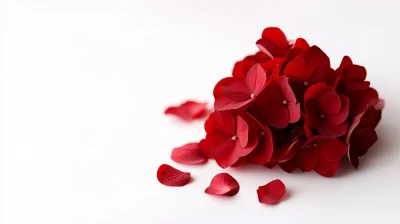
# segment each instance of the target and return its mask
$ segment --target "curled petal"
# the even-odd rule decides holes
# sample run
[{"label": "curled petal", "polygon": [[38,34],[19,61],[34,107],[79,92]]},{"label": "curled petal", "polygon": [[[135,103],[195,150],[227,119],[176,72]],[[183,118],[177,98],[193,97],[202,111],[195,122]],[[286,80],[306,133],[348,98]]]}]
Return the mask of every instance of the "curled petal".
[{"label": "curled petal", "polygon": [[281,180],[277,179],[272,181],[265,185],[261,186],[258,187],[257,192],[258,198],[260,203],[266,204],[270,204],[270,205],[279,203],[282,199],[284,196],[286,192],[286,188],[284,184]]},{"label": "curled petal", "polygon": [[166,164],[162,164],[158,169],[157,174],[157,178],[161,184],[168,186],[175,186],[179,187],[184,186],[190,182],[191,177],[189,172],[183,172],[174,168],[169,165]]},{"label": "curled petal", "polygon": [[203,102],[187,101],[182,104],[178,106],[172,106],[167,108],[164,113],[167,115],[172,115],[176,116],[185,121],[191,121],[197,119],[202,118],[207,115],[207,103]]},{"label": "curled petal", "polygon": [[240,188],[239,184],[232,176],[227,173],[221,173],[214,176],[214,177],[211,181],[210,186],[205,189],[205,193],[212,195],[235,196],[238,193]]},{"label": "curled petal", "polygon": [[199,145],[199,143],[189,143],[182,146],[175,148],[172,150],[171,159],[176,162],[178,163],[185,164],[198,164],[203,163],[207,161],[207,159],[201,151]]}]

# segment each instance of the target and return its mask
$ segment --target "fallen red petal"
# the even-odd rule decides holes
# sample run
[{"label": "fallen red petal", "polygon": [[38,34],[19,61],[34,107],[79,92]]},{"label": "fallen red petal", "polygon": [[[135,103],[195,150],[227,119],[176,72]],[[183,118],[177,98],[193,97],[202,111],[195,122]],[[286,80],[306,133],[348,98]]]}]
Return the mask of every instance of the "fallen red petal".
[{"label": "fallen red petal", "polygon": [[212,195],[235,196],[238,193],[240,188],[239,184],[230,174],[226,173],[221,173],[214,176],[214,177],[211,181],[210,186],[205,189],[205,193]]},{"label": "fallen red petal", "polygon": [[284,184],[281,180],[277,179],[276,179],[263,186],[259,186],[257,190],[258,198],[260,203],[266,204],[270,204],[270,205],[279,203],[282,199],[284,196],[286,192],[286,188]]},{"label": "fallen red petal", "polygon": [[182,146],[173,149],[171,155],[171,159],[176,162],[178,163],[191,165],[192,164],[198,164],[206,162],[207,160],[206,156],[201,152],[199,145],[199,143],[189,143]]},{"label": "fallen red petal", "polygon": [[163,164],[158,168],[157,173],[157,178],[161,184],[168,186],[173,186],[180,187],[184,186],[190,182],[191,178],[191,176],[189,172],[183,172],[174,168],[169,165],[165,164]]},{"label": "fallen red petal", "polygon": [[172,106],[167,108],[164,113],[167,115],[173,115],[178,117],[183,120],[188,122],[205,117],[206,116],[208,111],[207,108],[207,103],[203,102],[198,102],[189,100],[178,106]]}]

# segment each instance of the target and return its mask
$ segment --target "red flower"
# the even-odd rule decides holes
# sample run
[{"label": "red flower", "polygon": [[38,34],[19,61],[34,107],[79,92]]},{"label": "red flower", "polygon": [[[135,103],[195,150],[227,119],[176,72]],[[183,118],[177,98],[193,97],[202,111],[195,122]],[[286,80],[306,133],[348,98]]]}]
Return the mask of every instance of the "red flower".
[{"label": "red flower", "polygon": [[174,168],[169,165],[165,164],[162,164],[158,169],[157,174],[157,178],[161,184],[168,186],[173,186],[180,187],[184,186],[190,182],[191,178],[191,176],[189,172],[183,172]]},{"label": "red flower", "polygon": [[336,70],[336,72],[339,76],[335,84],[335,89],[340,93],[345,93],[352,90],[357,89],[366,89],[370,86],[370,82],[366,81],[365,81],[367,74],[365,67],[358,65],[353,64],[353,63],[350,57],[346,56],[344,56],[340,65]]},{"label": "red flower", "polygon": [[251,67],[252,67],[256,64],[259,64],[265,69],[264,67],[269,67],[268,63],[271,59],[272,58],[266,55],[267,54],[260,52],[255,53],[257,54],[247,56],[241,61],[236,62],[232,71],[232,76],[236,78],[242,79],[246,77],[247,74]]},{"label": "red flower", "polygon": [[286,188],[284,184],[281,180],[277,179],[272,181],[265,185],[261,186],[257,189],[257,193],[259,202],[264,204],[268,204],[273,205],[271,204],[276,204],[281,201],[284,196],[286,192]]},{"label": "red flower", "polygon": [[225,78],[220,81],[216,86],[214,90],[215,101],[214,106],[215,110],[227,110],[238,109],[247,105],[255,99],[264,87],[266,82],[266,73],[259,64],[255,64],[249,71],[245,79],[239,79],[231,77]]},{"label": "red flower", "polygon": [[256,99],[255,104],[249,110],[250,114],[251,114],[258,120],[265,125],[277,128],[283,128],[287,127],[289,123],[294,123],[298,121],[300,117],[300,105],[297,100],[291,88],[288,83],[288,78],[280,76],[281,77],[271,77],[267,85],[263,91],[259,95]]},{"label": "red flower", "polygon": [[347,129],[348,122],[347,119],[349,112],[349,100],[346,96],[342,95],[338,95],[333,89],[329,87],[324,83],[319,83],[310,87],[307,91],[304,97],[305,105],[305,115],[307,123],[321,134],[327,137],[332,138],[338,137],[344,135]]},{"label": "red flower", "polygon": [[202,118],[207,115],[208,110],[207,109],[207,103],[203,102],[199,102],[191,101],[189,100],[178,106],[172,106],[167,108],[164,113],[167,115],[174,115],[178,117],[183,120],[188,121],[188,122],[197,119]]},{"label": "red flower", "polygon": [[205,129],[207,134],[203,144],[206,149],[208,154],[214,158],[220,167],[225,168],[231,166],[242,157],[248,155],[256,147],[258,139],[256,136],[249,136],[249,126],[242,117],[233,115],[227,112],[221,111],[222,112],[214,111],[209,117],[205,124]]},{"label": "red flower", "polygon": [[232,166],[238,166],[246,162],[254,164],[265,164],[269,162],[271,158],[274,151],[273,144],[273,140],[272,133],[269,128],[263,125],[259,122],[256,119],[246,112],[241,114],[241,115],[249,125],[249,135],[257,137],[258,141],[257,145],[254,149],[250,154],[242,158]]},{"label": "red flower", "polygon": [[375,89],[371,88],[366,88],[368,89],[353,89],[346,93],[350,101],[350,116],[353,117],[362,113],[370,106],[372,106],[376,105],[379,101],[379,97],[378,93]]},{"label": "red flower", "polygon": [[279,28],[273,27],[269,27],[265,29],[264,30],[262,34],[262,38],[257,41],[256,43],[259,49],[264,53],[272,58],[277,57],[284,57],[291,46],[290,45],[284,33]]},{"label": "red flower", "polygon": [[287,64],[282,73],[285,76],[289,77],[290,85],[295,93],[299,100],[303,100],[303,96],[306,91],[308,87],[320,82],[326,82],[329,86],[333,86],[337,76],[334,70],[330,66],[330,62],[329,58],[320,48],[316,46],[312,46],[297,56],[291,61]]},{"label": "red flower", "polygon": [[340,160],[343,158],[347,151],[347,148],[340,139],[330,139],[326,137],[322,136],[315,136],[307,141],[299,151],[297,152],[296,157],[297,164],[303,172],[308,172],[313,170],[322,176],[327,177],[331,177],[335,175],[340,165]]},{"label": "red flower", "polygon": [[368,149],[377,141],[378,137],[375,131],[375,128],[379,122],[381,118],[381,110],[377,110],[371,106],[365,111],[354,118],[345,136],[346,144],[348,147],[348,157],[351,164],[354,168],[357,168],[359,164],[359,160],[358,157],[362,156],[367,153]]},{"label": "red flower", "polygon": [[214,176],[214,177],[211,181],[210,186],[205,189],[205,193],[212,195],[235,196],[238,193],[240,188],[239,184],[232,176],[227,173],[221,173]]},{"label": "red flower", "polygon": [[201,152],[199,145],[199,143],[189,143],[182,146],[173,149],[171,155],[171,159],[178,163],[185,164],[199,164],[204,163],[207,161],[207,157]]}]

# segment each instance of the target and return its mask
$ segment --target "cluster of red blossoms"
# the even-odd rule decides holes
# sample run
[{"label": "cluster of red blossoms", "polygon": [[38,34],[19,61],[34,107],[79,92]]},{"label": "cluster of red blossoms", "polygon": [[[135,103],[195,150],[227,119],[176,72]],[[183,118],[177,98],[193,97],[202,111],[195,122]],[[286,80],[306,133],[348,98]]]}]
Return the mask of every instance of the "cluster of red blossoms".
[{"label": "cluster of red blossoms", "polygon": [[[359,160],[378,139],[375,129],[381,118],[384,101],[380,99],[376,90],[370,87],[370,82],[366,81],[366,69],[362,66],[353,63],[349,56],[344,56],[338,69],[331,68],[329,57],[317,46],[310,46],[302,37],[290,42],[279,28],[271,27],[264,29],[261,38],[256,43],[260,51],[255,54],[247,56],[242,60],[235,63],[232,76],[221,79],[215,86],[213,93],[215,99],[214,110],[205,122],[206,137],[198,143],[191,143],[176,149],[171,156],[174,161],[187,164],[201,163],[208,159],[214,159],[221,168],[240,166],[245,163],[258,164],[271,168],[278,166],[289,174],[298,168],[304,172],[314,171],[323,177],[332,177],[337,173],[342,159],[347,158],[354,168],[358,168]],[[180,106],[167,109],[166,114],[174,114],[188,121],[199,118],[206,114],[206,104],[189,101]]]},{"label": "cluster of red blossoms", "polygon": [[293,42],[288,40],[283,32],[277,28],[266,28],[257,44],[260,51],[236,63],[231,77],[224,78],[217,83],[214,89],[214,111],[205,122],[206,138],[200,142],[200,148],[223,168],[249,163],[264,165],[270,168],[277,166],[290,173],[298,168],[304,172],[313,170],[322,176],[330,177],[335,175],[342,159],[347,155],[351,165],[357,168],[359,162],[358,157],[364,155],[377,139],[375,128],[380,120],[383,103],[376,90],[370,87],[370,83],[366,79],[366,68],[353,63],[349,57],[345,55],[338,69],[331,68],[329,57],[317,46],[310,46],[304,39],[300,38]]}]

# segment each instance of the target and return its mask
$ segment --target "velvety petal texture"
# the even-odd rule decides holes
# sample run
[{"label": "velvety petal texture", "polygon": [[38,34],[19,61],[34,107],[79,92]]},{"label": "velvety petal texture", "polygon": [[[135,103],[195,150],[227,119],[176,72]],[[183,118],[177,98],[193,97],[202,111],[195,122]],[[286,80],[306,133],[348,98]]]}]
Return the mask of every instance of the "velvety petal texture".
[{"label": "velvety petal texture", "polygon": [[281,180],[277,179],[276,179],[262,186],[259,186],[257,190],[258,199],[260,203],[271,205],[279,203],[283,198],[284,197],[286,192],[286,188],[284,184]]},{"label": "velvety petal texture", "polygon": [[239,184],[230,174],[226,173],[221,173],[214,176],[214,177],[211,181],[210,186],[205,189],[205,193],[212,195],[227,196],[233,196],[237,194],[238,193],[240,188]]},{"label": "velvety petal texture", "polygon": [[190,182],[191,178],[191,176],[189,172],[183,172],[177,169],[176,169],[171,166],[166,164],[162,164],[158,169],[157,174],[157,178],[160,183],[167,186],[181,187],[184,186]]}]

